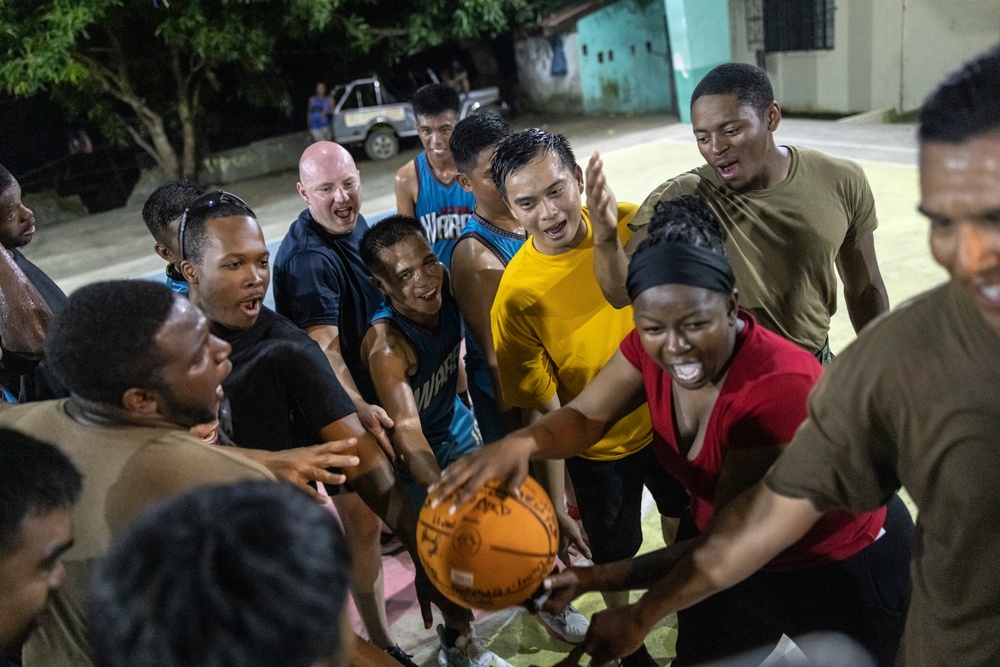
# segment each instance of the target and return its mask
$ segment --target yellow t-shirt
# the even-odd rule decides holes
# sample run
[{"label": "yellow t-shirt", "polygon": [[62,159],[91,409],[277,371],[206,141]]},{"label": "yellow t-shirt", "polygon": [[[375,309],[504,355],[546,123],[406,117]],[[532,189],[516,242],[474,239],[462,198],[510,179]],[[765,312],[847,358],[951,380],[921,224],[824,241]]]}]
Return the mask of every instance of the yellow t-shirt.
[{"label": "yellow t-shirt", "polygon": [[[612,357],[623,339],[634,327],[631,307],[616,309],[607,302],[597,282],[594,270],[594,243],[588,210],[583,207],[583,220],[587,227],[587,235],[576,248],[558,255],[545,255],[538,251],[529,239],[512,259],[503,274],[491,311],[491,326],[504,399],[512,405],[527,408],[540,406],[557,394],[563,405],[575,398]],[[639,450],[651,443],[652,429],[647,405],[643,404],[611,428],[605,437],[581,455],[592,460],[615,460]],[[627,225],[638,208],[635,204],[619,203],[619,240],[624,244],[632,234]]]}]

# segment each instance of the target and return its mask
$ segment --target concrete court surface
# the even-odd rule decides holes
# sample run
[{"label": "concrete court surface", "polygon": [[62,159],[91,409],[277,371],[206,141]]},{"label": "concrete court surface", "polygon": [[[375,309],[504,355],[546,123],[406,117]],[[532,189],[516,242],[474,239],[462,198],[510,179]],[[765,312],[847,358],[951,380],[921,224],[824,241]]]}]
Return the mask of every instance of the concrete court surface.
[{"label": "concrete court surface", "polygon": [[[892,306],[946,279],[945,273],[931,261],[927,243],[928,225],[916,211],[918,199],[914,127],[910,125],[861,125],[812,120],[784,119],[777,134],[780,143],[804,145],[861,161],[873,187],[880,220],[875,243]],[[610,184],[621,201],[641,202],[651,189],[667,178],[702,163],[689,127],[665,116],[644,117],[551,119],[519,118],[512,123],[516,129],[538,124],[568,135],[583,166],[594,149],[602,152]],[[51,227],[39,219],[39,236],[26,250],[26,255],[42,267],[68,292],[92,280],[145,275],[162,269],[162,262],[152,254],[152,242],[141,222],[138,207],[100,214]],[[517,667],[554,665],[568,651],[569,645],[550,638],[535,620],[515,610],[477,616],[476,626],[495,651]],[[387,609],[397,641],[424,665],[434,664],[437,648],[436,636],[423,630],[411,588],[412,564],[405,555],[385,558]],[[279,240],[303,205],[294,191],[295,172],[287,172],[233,185],[231,189],[250,203],[259,215],[269,243]],[[359,162],[364,188],[364,210],[369,216],[393,209],[392,178],[396,168],[417,151],[411,150],[388,163]],[[675,633],[669,617],[650,635],[646,645],[660,664],[667,664],[672,655]],[[830,341],[835,352],[843,348],[855,336],[842,305],[834,320]],[[654,511],[646,514],[644,551],[662,546],[657,518]],[[592,594],[582,597],[578,606],[588,615],[603,608],[598,595]]]}]

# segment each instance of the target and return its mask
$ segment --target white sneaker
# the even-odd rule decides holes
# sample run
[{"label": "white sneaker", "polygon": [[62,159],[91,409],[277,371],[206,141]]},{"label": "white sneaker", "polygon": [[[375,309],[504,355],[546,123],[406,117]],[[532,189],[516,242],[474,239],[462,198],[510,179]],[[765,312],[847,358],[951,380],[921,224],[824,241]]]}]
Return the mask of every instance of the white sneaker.
[{"label": "white sneaker", "polygon": [[474,628],[468,636],[460,635],[456,640],[454,646],[447,646],[445,638],[445,629],[443,625],[438,625],[437,630],[441,644],[441,648],[438,654],[438,663],[440,667],[513,667],[512,665],[487,648],[475,634]]},{"label": "white sneaker", "polygon": [[571,644],[579,644],[583,642],[589,627],[589,620],[570,604],[557,614],[553,614],[543,611],[538,612],[539,619],[551,634]]}]

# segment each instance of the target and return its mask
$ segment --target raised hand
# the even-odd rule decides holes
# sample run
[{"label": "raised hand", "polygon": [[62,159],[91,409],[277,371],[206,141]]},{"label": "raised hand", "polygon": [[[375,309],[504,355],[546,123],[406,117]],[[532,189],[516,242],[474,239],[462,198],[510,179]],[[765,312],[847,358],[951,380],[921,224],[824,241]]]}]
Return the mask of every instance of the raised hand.
[{"label": "raised hand", "polygon": [[585,192],[586,196],[586,203],[591,219],[595,242],[616,242],[618,231],[618,210],[616,198],[607,181],[603,171],[603,162],[596,150],[589,161],[586,172]]}]

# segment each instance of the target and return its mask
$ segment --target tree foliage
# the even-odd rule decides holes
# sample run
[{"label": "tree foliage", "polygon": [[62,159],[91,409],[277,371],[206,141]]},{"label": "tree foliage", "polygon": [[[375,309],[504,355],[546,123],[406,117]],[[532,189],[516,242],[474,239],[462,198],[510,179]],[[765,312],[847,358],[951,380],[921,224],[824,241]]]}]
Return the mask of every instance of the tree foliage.
[{"label": "tree foliage", "polygon": [[[236,101],[288,106],[287,95],[274,85],[276,53],[282,44],[320,35],[349,57],[371,52],[387,62],[449,40],[496,34],[514,21],[524,21],[555,0],[351,0],[32,0],[0,0],[0,31],[5,45],[0,67],[0,87],[19,97],[47,90],[70,110],[99,124],[107,137],[123,140],[130,138],[151,155],[167,175],[195,177],[206,107]],[[267,89],[279,93],[271,96],[259,94]]]}]

